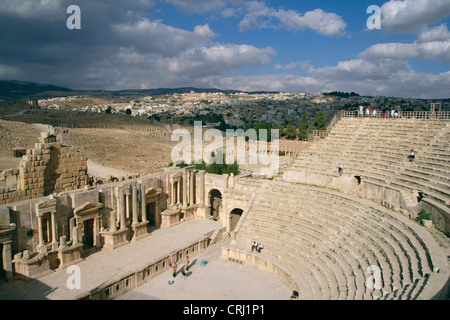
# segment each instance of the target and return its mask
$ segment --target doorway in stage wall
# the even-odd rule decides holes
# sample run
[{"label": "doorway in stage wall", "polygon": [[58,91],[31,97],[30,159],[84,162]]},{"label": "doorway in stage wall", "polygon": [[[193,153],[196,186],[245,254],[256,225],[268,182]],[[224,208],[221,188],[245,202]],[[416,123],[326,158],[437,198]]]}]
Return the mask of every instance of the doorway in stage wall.
[{"label": "doorway in stage wall", "polygon": [[146,205],[146,217],[148,221],[147,227],[147,231],[149,232],[152,231],[156,229],[156,204],[157,203],[153,202]]},{"label": "doorway in stage wall", "polygon": [[90,220],[86,220],[83,222],[84,226],[84,239],[83,243],[85,248],[92,248],[94,245],[94,219],[88,219]]},{"label": "doorway in stage wall", "polygon": [[49,243],[51,238],[50,239],[51,233],[51,225],[49,219],[44,218],[43,217],[42,222],[43,241],[44,244]]}]

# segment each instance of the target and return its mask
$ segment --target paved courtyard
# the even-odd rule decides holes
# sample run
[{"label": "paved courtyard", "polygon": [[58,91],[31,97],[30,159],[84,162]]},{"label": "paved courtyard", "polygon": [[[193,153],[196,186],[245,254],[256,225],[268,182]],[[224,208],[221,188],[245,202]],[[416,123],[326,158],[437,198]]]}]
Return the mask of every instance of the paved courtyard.
[{"label": "paved courtyard", "polygon": [[[229,242],[228,240],[216,244],[191,259],[191,267],[185,278],[180,271],[184,264],[180,262],[177,275],[175,279],[173,278],[170,270],[169,270],[139,287],[129,291],[115,299],[126,300],[154,299],[169,300],[273,300],[288,299],[292,293],[286,285],[280,280],[264,272],[260,271],[253,267],[241,265],[219,259],[221,252],[221,247]],[[200,262],[203,259],[209,262],[205,266],[201,266]],[[167,284],[169,280],[175,280],[172,285]]]},{"label": "paved courtyard", "polygon": [[[38,300],[42,299],[63,300],[75,299],[96,288],[102,284],[127,272],[141,267],[148,264],[181,248],[186,244],[201,238],[205,234],[213,230],[222,228],[219,222],[208,220],[192,220],[171,228],[155,230],[147,237],[114,250],[102,250],[87,256],[83,262],[77,264],[81,272],[81,289],[68,289],[66,283],[71,274],[67,273],[67,269],[58,270],[35,280],[11,280],[6,283],[0,283],[0,299],[29,299]],[[220,260],[221,248],[227,241],[212,246],[205,251],[191,258],[191,269],[186,279],[179,272],[173,285],[169,285],[167,280],[171,279],[170,269],[143,285],[124,294],[116,299],[190,299],[194,300],[215,299],[221,300],[234,299],[285,299],[290,297],[291,292],[283,282],[265,273],[252,268]],[[205,267],[200,266],[200,259],[205,259],[209,262]],[[184,263],[180,262],[179,271]]]}]

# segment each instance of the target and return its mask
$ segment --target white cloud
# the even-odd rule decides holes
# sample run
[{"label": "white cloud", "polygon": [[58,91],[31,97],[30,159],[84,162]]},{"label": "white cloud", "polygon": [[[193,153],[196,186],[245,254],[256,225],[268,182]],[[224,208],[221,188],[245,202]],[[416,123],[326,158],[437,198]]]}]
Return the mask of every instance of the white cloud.
[{"label": "white cloud", "polygon": [[226,6],[227,1],[219,0],[206,0],[208,1],[200,0],[165,0],[165,1],[174,5],[178,8],[185,12],[190,13],[195,13],[213,11],[218,11],[222,9]]},{"label": "white cloud", "polygon": [[312,67],[310,63],[310,61],[295,61],[297,62],[292,62],[284,66],[283,66],[279,64],[275,65],[275,69],[278,70],[292,70],[300,68],[300,69],[305,70],[309,69]]},{"label": "white cloud", "polygon": [[216,87],[248,91],[273,91],[296,92],[317,92],[322,90],[324,84],[320,81],[311,77],[305,77],[294,75],[290,75],[266,74],[268,75],[254,76],[223,77],[210,80]]},{"label": "white cloud", "polygon": [[216,34],[210,29],[209,24],[204,24],[206,25],[201,25],[195,26],[194,31],[194,33],[204,39],[210,39],[216,36]]},{"label": "white cloud", "polygon": [[275,51],[269,47],[260,49],[253,46],[245,45],[234,45],[228,44],[226,45],[215,45],[211,47],[204,47],[188,50],[175,57],[161,60],[161,63],[168,66],[168,70],[175,75],[188,75],[194,78],[221,74],[229,71],[246,66],[252,67],[265,65],[270,62],[271,58],[275,55]]},{"label": "white cloud", "polygon": [[[320,34],[328,36],[342,36],[345,32],[346,24],[341,17],[334,13],[328,13],[320,9],[309,11],[302,15],[296,11],[292,10],[286,10],[282,9],[278,10],[268,7],[263,3],[255,1],[247,2],[247,14],[239,24],[239,31],[243,32],[257,28],[278,28],[283,27],[293,31],[310,29]],[[277,20],[279,24],[275,24]]]},{"label": "white cloud", "polygon": [[396,72],[402,69],[408,68],[408,64],[403,61],[385,60],[373,61],[369,61],[362,59],[351,59],[353,60],[341,61],[334,67],[325,67],[316,69],[312,68],[310,69],[310,73],[319,79],[338,81],[345,80],[354,81],[377,80],[387,80]]},{"label": "white cloud", "polygon": [[248,31],[257,28],[261,29],[262,28],[272,28],[274,27],[270,21],[275,11],[273,8],[269,8],[264,5],[266,4],[256,1],[250,1],[246,3],[246,9],[247,13],[243,19],[238,24],[240,32]]},{"label": "white cloud", "polygon": [[445,41],[434,41],[422,43],[415,42],[413,43],[393,43],[377,44],[370,47],[360,54],[361,57],[372,60],[383,59],[401,60],[405,61],[412,60],[422,60],[427,59],[434,60],[446,63],[450,63],[450,40]]},{"label": "white cloud", "polygon": [[56,19],[58,16],[57,12],[62,12],[64,16],[66,9],[62,7],[62,0],[16,0],[12,1],[0,1],[0,12],[5,12],[10,14],[15,15],[21,18],[34,18],[39,17],[47,19]]},{"label": "white cloud", "polygon": [[450,40],[450,33],[447,27],[447,23],[444,23],[440,25],[432,28],[425,27],[419,34],[417,42],[419,43],[423,43],[437,41],[445,41]]},{"label": "white cloud", "polygon": [[147,19],[142,19],[137,22],[120,24],[113,26],[113,29],[120,39],[118,42],[121,46],[131,46],[137,49],[141,52],[148,53],[160,53],[164,55],[171,56],[177,55],[181,51],[191,48],[197,47],[204,44],[216,35],[208,25],[196,26],[193,32],[169,26],[164,24],[159,21],[151,21]]},{"label": "white cloud", "polygon": [[210,47],[202,47],[186,50],[173,57],[164,57],[153,54],[139,53],[131,48],[122,48],[117,54],[112,57],[108,64],[117,66],[117,70],[122,70],[122,77],[115,76],[116,82],[109,87],[109,89],[136,88],[144,84],[146,88],[165,87],[202,86],[210,87],[214,85],[213,79],[219,78],[224,74],[243,67],[248,66],[252,67],[261,66],[269,63],[276,51],[269,47],[260,49],[253,46],[245,45],[233,45],[229,44],[223,45],[217,44]]},{"label": "white cloud", "polygon": [[400,32],[414,32],[416,27],[438,22],[442,19],[450,15],[450,0],[391,0],[383,5],[381,8],[381,27],[386,30],[393,33]]},{"label": "white cloud", "polygon": [[315,10],[307,12],[302,16],[298,12],[291,10],[280,10],[273,15],[278,18],[283,25],[289,29],[294,30],[302,30],[309,29],[321,34],[329,36],[338,36],[343,35],[346,27],[346,24],[341,17],[334,13],[327,13],[320,9],[315,9]]}]

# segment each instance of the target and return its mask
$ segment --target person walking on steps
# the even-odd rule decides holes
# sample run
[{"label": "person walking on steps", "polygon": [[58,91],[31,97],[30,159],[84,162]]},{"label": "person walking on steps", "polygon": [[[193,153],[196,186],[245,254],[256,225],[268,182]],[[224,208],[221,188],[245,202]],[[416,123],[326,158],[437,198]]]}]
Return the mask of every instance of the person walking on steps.
[{"label": "person walking on steps", "polygon": [[343,163],[341,162],[339,166],[338,172],[340,176],[343,174]]}]

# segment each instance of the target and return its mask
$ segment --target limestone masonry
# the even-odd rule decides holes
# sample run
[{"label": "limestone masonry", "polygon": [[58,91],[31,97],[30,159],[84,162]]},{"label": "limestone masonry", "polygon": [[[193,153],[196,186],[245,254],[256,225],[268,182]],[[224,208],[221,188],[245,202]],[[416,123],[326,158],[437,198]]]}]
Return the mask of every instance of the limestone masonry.
[{"label": "limestone masonry", "polygon": [[[253,266],[282,280],[291,289],[299,292],[299,299],[420,299],[445,298],[448,294],[449,265],[448,235],[450,231],[450,123],[448,114],[425,114],[422,118],[404,113],[401,119],[362,118],[342,111],[322,139],[314,141],[294,155],[292,161],[277,174],[270,177],[253,174],[229,175],[213,175],[189,166],[182,169],[172,168],[160,173],[92,183],[87,174],[87,158],[76,150],[64,145],[52,134],[43,133],[34,149],[27,149],[19,168],[2,171],[0,182],[0,247],[2,254],[2,277],[36,278],[83,261],[85,256],[99,250],[113,250],[149,236],[155,229],[172,227],[193,219],[217,220],[223,227],[195,243],[185,245],[193,252],[203,251],[211,244],[227,238],[229,244],[222,247],[221,259],[232,263]],[[108,299],[127,291],[130,283],[139,284],[144,282],[144,273],[154,269],[155,274],[168,269],[172,258],[182,264],[183,254],[180,250],[175,256],[162,257],[158,263],[140,272],[124,277],[80,298],[87,299]],[[431,221],[424,226],[415,221],[422,209],[431,214]],[[260,254],[250,249],[254,240],[265,245]],[[416,151],[416,160],[410,163],[407,158],[411,149]],[[338,173],[340,162],[344,164],[343,174]]]}]

